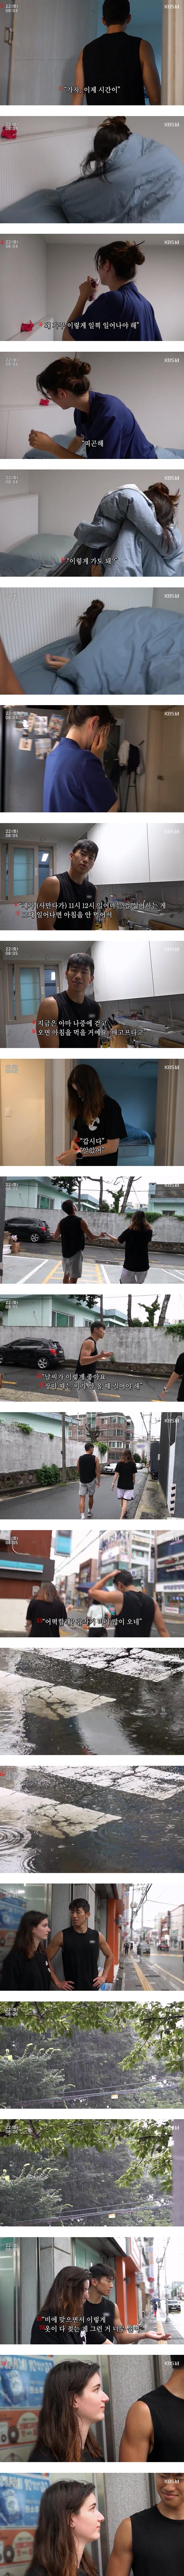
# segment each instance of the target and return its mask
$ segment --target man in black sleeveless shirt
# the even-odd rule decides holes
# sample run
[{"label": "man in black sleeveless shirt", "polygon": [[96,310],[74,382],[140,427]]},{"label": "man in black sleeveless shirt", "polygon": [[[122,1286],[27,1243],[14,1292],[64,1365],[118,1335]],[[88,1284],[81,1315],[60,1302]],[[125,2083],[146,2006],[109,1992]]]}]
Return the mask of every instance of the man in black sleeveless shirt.
[{"label": "man in black sleeveless shirt", "polygon": [[159,2474],[156,2479],[156,2502],[130,2514],[119,2524],[115,2533],[114,2542],[107,2567],[107,2576],[129,2576],[132,2568],[135,2576],[157,2576],[171,2576],[183,2576],[184,2558],[184,2476],[175,2476],[172,2470],[164,2476]]},{"label": "man in black sleeveless shirt", "polygon": [[144,106],[146,96],[150,105],[161,104],[160,80],[152,46],[146,38],[131,37],[125,33],[131,22],[131,12],[128,0],[111,0],[103,0],[102,17],[105,34],[89,43],[85,43],[76,61],[72,103],[80,106],[85,94],[87,104],[111,104],[121,106]]}]

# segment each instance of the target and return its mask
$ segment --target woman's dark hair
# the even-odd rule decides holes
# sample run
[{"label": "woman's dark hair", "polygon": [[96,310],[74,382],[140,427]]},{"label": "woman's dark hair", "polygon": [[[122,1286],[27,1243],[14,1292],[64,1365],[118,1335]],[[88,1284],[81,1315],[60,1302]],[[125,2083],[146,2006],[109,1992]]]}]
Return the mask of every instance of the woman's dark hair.
[{"label": "woman's dark hair", "polygon": [[84,2296],[84,2286],[88,2275],[87,2264],[84,2268],[70,2266],[60,2269],[53,2282],[48,2289],[41,2313],[44,2317],[45,2312],[56,2313],[57,2319],[65,2319],[66,2325],[76,2321],[80,2323],[83,2314]]},{"label": "woman's dark hair", "polygon": [[[43,1579],[35,1589],[34,1594],[34,1601],[39,1601],[41,1596],[43,1600],[52,1601],[58,1603],[59,1598],[56,1586],[52,1583],[45,1584]],[[29,1607],[33,1605],[29,1605]]]},{"label": "woman's dark hair", "polygon": [[135,278],[136,270],[137,266],[144,265],[145,255],[139,245],[134,242],[126,241],[119,241],[103,244],[95,254],[95,267],[98,274],[100,262],[105,266],[107,258],[112,263],[116,276],[122,280],[122,283]]},{"label": "woman's dark hair", "polygon": [[147,487],[145,495],[146,499],[150,500],[154,507],[156,518],[162,529],[165,543],[165,548],[169,554],[170,548],[170,533],[175,517],[175,513],[178,506],[178,502],[180,498],[180,494],[172,495],[167,484],[158,481]]},{"label": "woman's dark hair", "polygon": [[[48,2451],[48,2461],[80,2461],[82,2453],[82,2442],[77,2410],[72,2400],[79,2398],[90,2380],[95,2377],[97,2364],[75,2363],[70,2364],[66,2361],[53,2368],[46,2377],[41,2408],[39,2415],[36,2444],[31,2455],[32,2460],[42,2458],[42,2442]],[[85,2448],[90,2458],[101,2459],[101,2453],[92,2431],[86,2436]]]},{"label": "woman's dark hair", "polygon": [[74,393],[75,397],[88,391],[89,382],[91,370],[89,362],[81,357],[81,359],[69,357],[65,358],[59,354],[39,372],[36,379],[37,391],[57,399],[58,391]]},{"label": "woman's dark hair", "polygon": [[[31,2573],[39,2565],[44,2571],[44,2576],[76,2576],[77,2556],[74,2533],[71,2528],[71,2518],[79,2512],[82,2504],[89,2495],[89,2480],[87,2485],[82,2485],[77,2481],[64,2483],[56,2480],[44,2493],[41,2499],[37,2527],[35,2532],[32,2558],[30,2563]],[[82,2557],[82,2567],[90,2574],[92,2563],[88,2553],[84,2551]]]},{"label": "woman's dark hair", "polygon": [[87,1125],[92,1126],[95,1115],[99,1113],[105,1099],[105,1092],[99,1076],[94,1066],[85,1064],[74,1066],[69,1076],[67,1085],[68,1101],[68,1114],[73,1116],[75,1104],[73,1086],[74,1076],[76,1087],[76,1100],[82,1101],[82,1107],[86,1117]]},{"label": "woman's dark hair", "polygon": [[60,738],[67,737],[70,732],[71,728],[77,724],[77,728],[82,730],[86,720],[96,719],[96,731],[105,729],[110,730],[111,724],[114,724],[114,711],[103,703],[100,706],[82,705],[76,708],[76,704],[69,707],[68,711],[62,720],[60,728]]},{"label": "woman's dark hair", "polygon": [[12,1950],[21,1949],[28,1958],[32,1956],[32,1951],[34,1946],[32,1943],[32,1935],[34,1928],[41,1924],[43,1917],[43,1909],[41,1914],[37,1911],[31,1909],[21,1916],[12,1945]]},{"label": "woman's dark hair", "polygon": [[148,1221],[145,1214],[143,1209],[142,1209],[135,1212],[132,1217],[130,1223],[129,1229],[129,1233],[140,1230],[140,1226],[144,1228],[147,1233],[148,1229]]},{"label": "woman's dark hair", "polygon": [[135,1462],[134,1457],[134,1453],[132,1453],[131,1449],[127,1444],[124,1449],[123,1453],[120,1453],[117,1463],[122,1466],[126,1465],[130,1463],[134,1469]]},{"label": "woman's dark hair", "polygon": [[96,172],[98,176],[105,177],[109,157],[115,148],[123,142],[129,139],[131,131],[128,127],[126,120],[122,117],[115,119],[106,119],[102,125],[99,125],[97,131],[94,136],[93,148],[88,154],[81,166],[81,175],[86,176],[91,170]]},{"label": "woman's dark hair", "polygon": [[93,629],[97,619],[103,612],[104,602],[96,600],[88,607],[82,617],[77,618],[77,628],[79,631],[79,641],[76,647],[78,654],[90,643]]}]

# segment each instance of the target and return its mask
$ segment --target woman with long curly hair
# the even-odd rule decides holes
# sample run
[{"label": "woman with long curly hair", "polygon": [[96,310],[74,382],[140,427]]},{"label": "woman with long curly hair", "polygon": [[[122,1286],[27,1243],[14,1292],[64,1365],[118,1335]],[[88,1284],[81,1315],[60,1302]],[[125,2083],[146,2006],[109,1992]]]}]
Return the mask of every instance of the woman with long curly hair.
[{"label": "woman with long curly hair", "polygon": [[86,2576],[95,2576],[92,2561],[88,2554],[86,2543],[99,2538],[101,2522],[105,2518],[98,2511],[94,2490],[75,2481],[67,2484],[59,2481],[47,2489],[41,2499],[38,2521],[35,2533],[32,2558],[29,2567],[29,2576],[48,2576],[74,2576],[81,2563]]},{"label": "woman with long curly hair", "polygon": [[89,2297],[89,2276],[85,2269],[68,2265],[60,2269],[48,2288],[45,2301],[42,2308],[35,2318],[31,2330],[31,2343],[43,2343],[45,2330],[45,2341],[52,2340],[70,2343],[79,2342],[82,2334],[85,2342],[85,2333],[83,2327],[84,2304]]},{"label": "woman with long curly hair", "polygon": [[94,2435],[93,2425],[103,2420],[108,2397],[103,2392],[99,2370],[96,2363],[77,2362],[68,2364],[67,2359],[64,2364],[58,2365],[50,2371],[46,2377],[38,2423],[37,2438],[31,2457],[34,2461],[48,2460],[71,2461],[80,2461],[83,2452],[96,2461],[101,2459],[101,2452]]}]

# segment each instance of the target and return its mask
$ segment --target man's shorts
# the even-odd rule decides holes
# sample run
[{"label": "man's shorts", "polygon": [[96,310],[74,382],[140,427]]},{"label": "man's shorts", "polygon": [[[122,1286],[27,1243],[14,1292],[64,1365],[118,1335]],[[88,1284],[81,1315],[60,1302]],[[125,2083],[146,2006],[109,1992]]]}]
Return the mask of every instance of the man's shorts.
[{"label": "man's shorts", "polygon": [[79,1486],[79,1498],[84,1497],[88,1494],[88,1498],[95,1493],[96,1487],[96,1474],[94,1479],[90,1479],[90,1482],[85,1481],[85,1484],[80,1481]]}]

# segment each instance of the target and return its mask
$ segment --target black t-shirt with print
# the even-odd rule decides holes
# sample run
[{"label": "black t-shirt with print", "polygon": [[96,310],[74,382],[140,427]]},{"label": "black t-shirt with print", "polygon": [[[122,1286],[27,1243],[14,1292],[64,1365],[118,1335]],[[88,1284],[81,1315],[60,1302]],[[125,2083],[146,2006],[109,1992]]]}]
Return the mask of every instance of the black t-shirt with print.
[{"label": "black t-shirt with print", "polygon": [[[108,1094],[105,1094],[99,1116],[94,1119],[92,1127],[87,1127],[85,1116],[82,1116],[82,1110],[77,1110],[77,1095],[76,1099],[76,1126],[75,1131],[79,1148],[78,1160],[83,1160],[86,1153],[90,1154],[90,1158],[100,1162],[102,1145],[106,1145],[107,1140],[118,1138],[118,1143],[121,1138],[126,1136],[126,1130],[120,1106],[115,1099]],[[104,1163],[111,1164],[117,1164],[118,1156],[118,1145],[114,1148],[112,1141],[112,1148],[103,1154]],[[80,1146],[84,1148],[80,1154]]]}]

